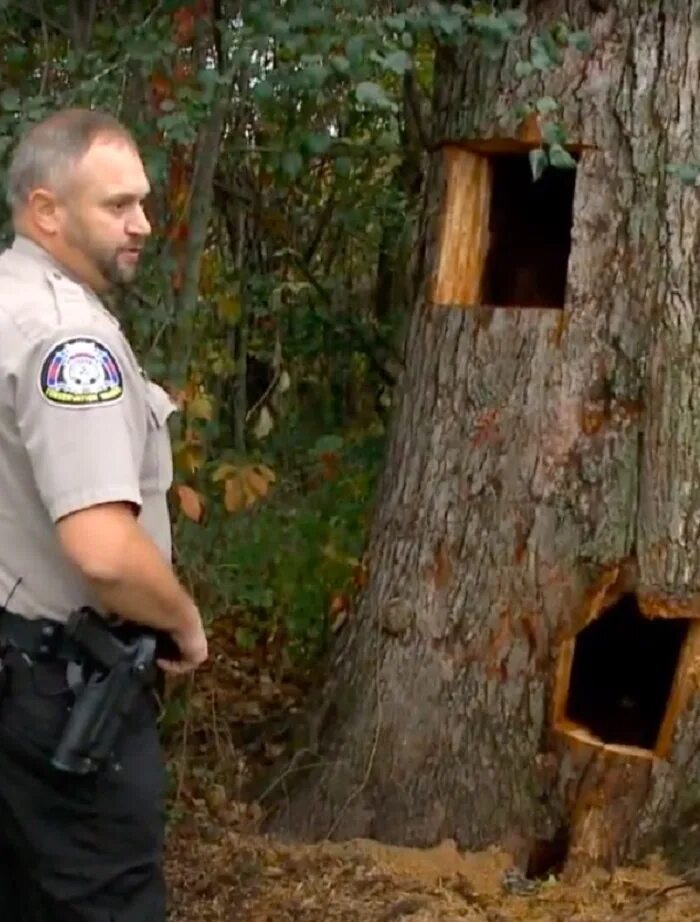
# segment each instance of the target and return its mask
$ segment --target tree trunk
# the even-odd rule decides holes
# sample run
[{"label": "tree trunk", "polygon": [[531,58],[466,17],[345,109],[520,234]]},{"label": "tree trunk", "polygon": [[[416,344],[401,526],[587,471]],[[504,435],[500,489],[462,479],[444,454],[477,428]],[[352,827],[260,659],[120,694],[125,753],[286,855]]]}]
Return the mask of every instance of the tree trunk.
[{"label": "tree trunk", "polygon": [[[693,676],[700,611],[700,440],[698,323],[694,299],[700,283],[697,198],[665,170],[669,164],[698,159],[695,113],[699,104],[700,2],[565,3],[545,0],[530,4],[530,35],[568,15],[575,28],[590,31],[594,47],[589,58],[571,50],[557,71],[518,82],[514,76],[519,46],[494,63],[474,46],[440,55],[435,104],[439,136],[452,142],[517,136],[517,101],[548,95],[559,101],[569,138],[584,144],[577,170],[564,310],[433,304],[447,183],[452,161],[441,149],[433,155],[422,222],[423,280],[406,343],[406,360],[371,540],[369,582],[339,649],[309,747],[313,763],[271,821],[276,830],[307,838],[369,836],[395,843],[426,845],[450,836],[465,848],[504,844],[531,873],[549,869],[542,844],[556,845],[569,873],[641,855],[679,815],[684,789],[699,769],[700,709]],[[605,625],[602,643],[592,629]]]}]

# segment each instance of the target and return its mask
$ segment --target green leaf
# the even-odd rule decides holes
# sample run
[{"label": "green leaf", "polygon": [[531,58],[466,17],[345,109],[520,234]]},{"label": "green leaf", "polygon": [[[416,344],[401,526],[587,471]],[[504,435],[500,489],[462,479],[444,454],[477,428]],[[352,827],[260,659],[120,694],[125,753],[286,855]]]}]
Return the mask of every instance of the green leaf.
[{"label": "green leaf", "polygon": [[336,434],[328,434],[320,437],[314,445],[311,454],[318,455],[328,453],[334,453],[340,451],[344,444],[343,438]]},{"label": "green leaf", "polygon": [[350,69],[350,61],[343,55],[332,54],[329,58],[329,62],[332,68],[339,73],[344,75],[349,73]]},{"label": "green leaf", "polygon": [[379,84],[369,81],[364,81],[358,84],[355,94],[359,103],[383,109],[394,107],[392,103],[385,91]]},{"label": "green leaf", "polygon": [[320,155],[324,153],[329,149],[332,140],[327,133],[319,132],[310,132],[304,136],[301,143],[303,148],[311,155]]},{"label": "green leaf", "polygon": [[566,141],[566,134],[562,124],[557,122],[546,122],[542,129],[543,140],[549,145],[558,145],[563,146]]},{"label": "green leaf", "polygon": [[532,55],[531,56],[531,62],[534,68],[541,71],[549,70],[556,62],[556,60],[552,53],[552,50],[548,43],[540,36],[535,36],[531,42]]},{"label": "green leaf", "polygon": [[403,47],[408,50],[412,49],[414,46],[414,40],[412,34],[409,32],[404,32],[401,37],[401,42]]},{"label": "green leaf", "polygon": [[274,89],[272,83],[268,80],[261,80],[253,86],[252,93],[255,99],[259,102],[268,101],[274,97]]},{"label": "green leaf", "polygon": [[389,28],[401,33],[406,28],[406,15],[398,14],[387,17],[386,23]]},{"label": "green leaf", "polygon": [[472,19],[472,27],[483,37],[487,37],[496,40],[500,45],[513,35],[513,28],[507,19],[503,16],[490,13],[491,14],[476,14]]},{"label": "green leaf", "polygon": [[364,53],[365,45],[365,41],[363,37],[359,35],[354,35],[346,42],[345,49],[347,57],[353,64],[357,64],[361,62]]},{"label": "green leaf", "polygon": [[0,104],[5,111],[18,111],[21,106],[21,101],[19,92],[13,88],[9,88],[0,93]]},{"label": "green leaf", "polygon": [[160,110],[164,112],[171,112],[176,109],[176,104],[173,100],[165,99],[160,104]]},{"label": "green leaf", "polygon": [[401,76],[412,67],[412,60],[405,50],[398,50],[381,59],[381,63],[383,68],[391,71]]},{"label": "green leaf", "polygon": [[521,60],[516,63],[515,70],[516,77],[520,78],[520,79],[528,77],[534,72],[534,65],[529,61]]},{"label": "green leaf", "polygon": [[304,164],[302,155],[297,151],[285,151],[281,158],[281,167],[284,173],[291,178],[296,178],[302,171]]},{"label": "green leaf", "polygon": [[560,105],[551,97],[542,97],[536,101],[536,107],[538,112],[543,115],[547,115],[557,110]]},{"label": "green leaf", "polygon": [[559,168],[572,169],[576,169],[576,162],[569,152],[565,150],[565,148],[558,144],[552,144],[549,150],[549,160],[552,166]]},{"label": "green leaf", "polygon": [[527,21],[527,15],[522,9],[513,9],[504,11],[500,17],[507,21],[510,26],[515,29],[519,29],[526,25]]},{"label": "green leaf", "polygon": [[700,165],[688,163],[682,164],[672,164],[667,167],[667,171],[669,175],[675,176],[685,185],[695,185],[700,174]]},{"label": "green leaf", "polygon": [[338,176],[345,177],[349,176],[352,168],[352,162],[350,158],[345,156],[340,156],[335,159],[334,164],[335,171]]},{"label": "green leaf", "polygon": [[450,12],[444,11],[436,17],[436,21],[435,25],[447,36],[452,36],[461,31],[462,21],[460,16]]},{"label": "green leaf", "polygon": [[586,54],[590,53],[592,49],[592,39],[589,33],[585,31],[576,31],[570,33],[568,36],[568,42],[570,46],[583,53]]},{"label": "green leaf", "polygon": [[533,180],[536,181],[542,176],[548,164],[548,157],[546,151],[541,148],[530,150],[529,155],[529,159]]}]

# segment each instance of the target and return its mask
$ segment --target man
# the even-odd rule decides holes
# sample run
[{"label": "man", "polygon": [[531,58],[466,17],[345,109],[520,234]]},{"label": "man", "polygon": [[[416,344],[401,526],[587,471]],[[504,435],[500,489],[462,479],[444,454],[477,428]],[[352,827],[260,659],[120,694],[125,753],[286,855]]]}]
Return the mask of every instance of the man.
[{"label": "man", "polygon": [[81,775],[55,769],[51,759],[78,692],[71,679],[70,633],[61,627],[84,605],[105,616],[104,624],[138,625],[170,634],[181,655],[158,663],[171,674],[196,668],[207,658],[207,642],[197,607],[173,574],[166,493],[173,475],[167,420],[174,408],[165,392],[145,378],[115,318],[102,305],[98,296],[133,279],[150,228],[142,207],[150,187],[134,142],[122,125],[103,113],[65,109],[31,128],[18,144],[8,173],[7,193],[15,230],[14,244],[0,256],[0,642],[3,666],[0,696],[0,921],[14,922],[161,922],[165,918],[162,858],[164,781],[152,690],[144,690],[128,717],[109,760],[97,770]]}]

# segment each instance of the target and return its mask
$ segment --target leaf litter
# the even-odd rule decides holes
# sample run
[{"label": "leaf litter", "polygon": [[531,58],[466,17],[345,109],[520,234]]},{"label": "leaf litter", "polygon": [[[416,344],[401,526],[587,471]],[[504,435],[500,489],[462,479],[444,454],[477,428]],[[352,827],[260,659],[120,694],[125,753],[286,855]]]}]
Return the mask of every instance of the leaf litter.
[{"label": "leaf litter", "polygon": [[574,883],[555,878],[533,881],[518,894],[505,885],[513,866],[509,854],[496,848],[467,853],[448,840],[428,849],[406,848],[363,839],[304,844],[270,838],[261,832],[263,809],[241,796],[248,783],[295,744],[284,717],[300,708],[307,688],[303,680],[276,666],[279,651],[240,651],[227,628],[216,632],[215,655],[190,690],[182,729],[169,746],[175,780],[167,842],[166,869],[170,894],[168,922],[433,922],[700,922],[700,872],[674,875],[661,855],[653,855],[643,863],[609,873],[596,869]]}]

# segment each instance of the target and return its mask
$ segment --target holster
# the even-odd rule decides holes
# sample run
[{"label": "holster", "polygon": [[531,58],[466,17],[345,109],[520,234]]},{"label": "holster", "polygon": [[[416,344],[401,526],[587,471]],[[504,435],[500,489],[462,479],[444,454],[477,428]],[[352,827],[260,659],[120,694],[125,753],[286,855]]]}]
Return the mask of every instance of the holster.
[{"label": "holster", "polygon": [[86,680],[75,689],[75,702],[52,759],[55,768],[71,773],[86,774],[97,770],[110,756],[125,719],[144,690],[155,683],[157,671],[155,663],[158,637],[154,632],[140,631],[128,640],[121,640],[102,618],[90,608],[84,608],[72,614],[65,628],[65,633],[85,655]]}]

